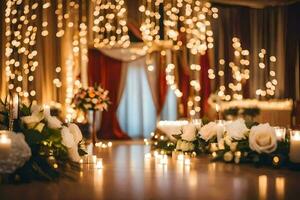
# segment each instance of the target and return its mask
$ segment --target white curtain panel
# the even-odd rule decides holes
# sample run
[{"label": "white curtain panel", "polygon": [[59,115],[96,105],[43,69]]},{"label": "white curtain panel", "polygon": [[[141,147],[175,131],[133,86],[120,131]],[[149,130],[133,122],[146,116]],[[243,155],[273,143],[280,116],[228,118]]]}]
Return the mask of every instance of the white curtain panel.
[{"label": "white curtain panel", "polygon": [[156,111],[148,82],[145,71],[145,60],[146,59],[142,58],[135,61],[128,63],[127,80],[126,79],[125,87],[117,113],[120,124],[122,129],[132,138],[140,138],[149,137],[151,132],[155,129],[156,125]]}]

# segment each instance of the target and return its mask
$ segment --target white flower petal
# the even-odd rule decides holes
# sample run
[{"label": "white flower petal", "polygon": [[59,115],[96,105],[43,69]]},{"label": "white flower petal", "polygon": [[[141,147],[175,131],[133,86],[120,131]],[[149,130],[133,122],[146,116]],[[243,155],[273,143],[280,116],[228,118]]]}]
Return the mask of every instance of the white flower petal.
[{"label": "white flower petal", "polygon": [[70,123],[68,127],[69,129],[71,134],[73,135],[75,144],[78,144],[82,139],[82,135],[81,131],[77,125],[73,123],[71,123],[71,125]]}]

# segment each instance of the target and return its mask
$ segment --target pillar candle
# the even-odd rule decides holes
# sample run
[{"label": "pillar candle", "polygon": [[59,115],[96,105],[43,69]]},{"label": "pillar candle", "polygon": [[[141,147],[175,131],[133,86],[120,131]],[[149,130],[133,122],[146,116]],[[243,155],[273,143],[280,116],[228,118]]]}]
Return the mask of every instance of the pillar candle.
[{"label": "pillar candle", "polygon": [[300,163],[300,130],[293,130],[291,131],[290,146],[290,154],[289,152],[290,161],[296,163]]},{"label": "pillar candle", "polygon": [[7,155],[9,152],[11,148],[11,139],[7,136],[8,135],[2,132],[6,132],[7,131],[2,131],[1,130],[2,134],[0,133],[1,134],[0,137],[0,154],[3,155]]}]

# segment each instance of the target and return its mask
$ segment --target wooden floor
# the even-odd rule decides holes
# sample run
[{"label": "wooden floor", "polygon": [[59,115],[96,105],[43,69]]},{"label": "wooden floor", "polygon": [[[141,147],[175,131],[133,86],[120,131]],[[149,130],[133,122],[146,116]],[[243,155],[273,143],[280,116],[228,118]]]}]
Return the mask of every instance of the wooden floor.
[{"label": "wooden floor", "polygon": [[239,165],[219,163],[210,163],[206,157],[193,159],[190,167],[179,164],[174,159],[170,158],[166,166],[156,163],[154,159],[146,160],[143,155],[149,151],[149,147],[142,144],[142,142],[121,142],[114,143],[111,149],[102,150],[97,155],[102,157],[104,161],[104,168],[101,170],[94,169],[92,165],[85,164],[79,178],[78,182],[74,182],[67,180],[61,180],[56,183],[41,183],[37,182],[28,184],[18,185],[5,185],[0,186],[0,200],[27,199],[85,199],[159,199],[216,199],[220,200],[245,199],[300,199],[296,196],[300,189],[300,172],[296,172],[285,170],[277,170],[262,168],[257,169],[250,165]]}]

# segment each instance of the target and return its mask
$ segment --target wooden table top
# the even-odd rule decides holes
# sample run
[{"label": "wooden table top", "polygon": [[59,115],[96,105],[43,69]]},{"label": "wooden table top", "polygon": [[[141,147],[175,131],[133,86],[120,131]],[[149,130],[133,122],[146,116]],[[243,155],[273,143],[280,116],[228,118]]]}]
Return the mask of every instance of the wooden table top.
[{"label": "wooden table top", "polygon": [[99,170],[94,168],[92,164],[83,164],[83,168],[80,173],[78,181],[73,181],[62,179],[55,183],[35,182],[29,184],[15,185],[4,185],[0,186],[0,199],[4,200],[9,199],[116,199],[219,199],[223,200],[242,199],[300,199],[296,196],[300,189],[300,172],[285,170],[278,170],[267,168],[256,168],[251,165],[240,165],[220,163],[210,163],[207,157],[195,158],[191,159],[191,166],[187,166],[178,163],[175,159],[169,158],[167,165],[162,165],[156,162],[154,158],[150,159],[145,159],[143,155],[149,151],[149,146],[144,146],[142,142],[114,142],[112,148],[99,150],[98,156],[103,158],[104,168]]}]

